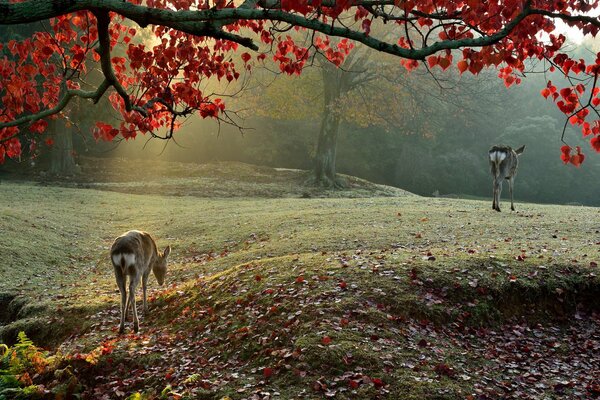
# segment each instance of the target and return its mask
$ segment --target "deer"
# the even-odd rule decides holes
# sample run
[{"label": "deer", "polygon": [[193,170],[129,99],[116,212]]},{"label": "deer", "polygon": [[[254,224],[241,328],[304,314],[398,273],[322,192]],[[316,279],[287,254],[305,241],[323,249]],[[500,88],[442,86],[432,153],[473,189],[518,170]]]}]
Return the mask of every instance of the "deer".
[{"label": "deer", "polygon": [[523,153],[525,145],[522,146],[515,150],[508,146],[500,145],[495,145],[489,149],[489,158],[493,180],[493,202],[492,209],[500,212],[500,206],[499,206],[503,180],[508,180],[511,203],[511,210],[515,212],[513,197],[513,193],[514,179],[517,171],[519,155]]},{"label": "deer", "polygon": [[[155,241],[147,232],[131,230],[116,238],[110,250],[110,255],[114,270],[117,284],[121,298],[119,334],[122,334],[130,306],[133,308],[133,327],[136,334],[139,329],[139,323],[136,306],[135,293],[141,279],[143,291],[143,303],[144,315],[147,315],[147,282],[151,270],[154,274],[159,285],[163,286],[167,270],[167,258],[171,251],[170,245],[166,247],[162,253],[159,252]],[[129,276],[129,291],[126,290],[126,280]]]}]

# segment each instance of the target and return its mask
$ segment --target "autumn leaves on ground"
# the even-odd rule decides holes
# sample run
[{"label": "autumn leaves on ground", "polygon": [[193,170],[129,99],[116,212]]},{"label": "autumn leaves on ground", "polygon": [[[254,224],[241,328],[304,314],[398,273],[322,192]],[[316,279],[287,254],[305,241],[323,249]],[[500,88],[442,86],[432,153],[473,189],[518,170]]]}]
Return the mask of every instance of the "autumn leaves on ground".
[{"label": "autumn leaves on ground", "polygon": [[[86,177],[58,187],[51,182],[2,181],[0,196],[0,251],[3,261],[0,267],[0,334],[11,350],[1,347],[0,398],[33,398],[146,399],[170,398],[223,399],[448,399],[551,398],[584,399],[600,397],[600,314],[596,314],[599,296],[598,209],[517,203],[517,212],[492,213],[490,201],[424,198],[348,177],[349,190],[324,192],[302,186],[304,172],[223,163],[200,166],[157,162],[139,169],[120,161],[108,165],[89,160],[82,166]],[[141,332],[118,335],[118,297],[107,250],[115,236],[134,227],[152,232],[160,246],[173,246],[167,287],[159,287],[151,277],[149,313],[141,316]],[[14,344],[20,330],[44,350],[35,350],[22,335],[20,344]],[[126,169],[145,174],[124,179]]]}]

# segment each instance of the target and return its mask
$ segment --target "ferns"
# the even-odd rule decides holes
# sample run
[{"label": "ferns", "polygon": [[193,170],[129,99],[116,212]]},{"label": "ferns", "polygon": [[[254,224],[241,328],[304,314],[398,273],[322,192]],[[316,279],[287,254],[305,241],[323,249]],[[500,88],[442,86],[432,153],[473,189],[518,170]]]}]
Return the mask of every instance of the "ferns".
[{"label": "ferns", "polygon": [[22,331],[18,333],[18,342],[16,346],[18,348],[25,348],[34,347],[33,342],[26,336],[25,332]]},{"label": "ferns", "polygon": [[18,341],[13,347],[9,347],[3,344],[0,345],[0,400],[16,399],[23,398],[35,398],[41,394],[41,388],[33,384],[30,374],[43,373],[49,363],[49,360],[44,352],[40,351],[26,335],[23,331],[18,334]]}]

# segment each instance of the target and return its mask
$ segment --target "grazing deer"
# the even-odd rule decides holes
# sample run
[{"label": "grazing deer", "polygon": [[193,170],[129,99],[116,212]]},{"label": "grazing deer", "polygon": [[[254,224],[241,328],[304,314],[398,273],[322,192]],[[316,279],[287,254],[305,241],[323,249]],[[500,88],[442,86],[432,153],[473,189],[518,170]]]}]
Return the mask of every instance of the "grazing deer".
[{"label": "grazing deer", "polygon": [[509,183],[509,189],[511,200],[511,210],[515,211],[513,199],[513,192],[514,178],[516,174],[518,165],[518,156],[523,153],[525,147],[524,145],[515,150],[508,146],[497,145],[492,147],[489,151],[489,157],[491,168],[491,172],[493,176],[493,209],[499,212],[501,211],[499,206],[502,187],[502,183],[505,178]]},{"label": "grazing deer", "polygon": [[[110,253],[121,298],[121,312],[119,333],[124,333],[124,323],[131,305],[133,309],[134,332],[138,333],[139,327],[135,298],[135,292],[141,277],[143,292],[143,304],[144,312],[147,312],[146,294],[147,290],[147,282],[151,269],[159,284],[163,285],[167,269],[167,258],[171,250],[170,246],[167,246],[161,255],[158,251],[156,243],[148,233],[132,230],[116,238],[111,248]],[[126,276],[129,276],[129,292],[126,291]]]}]

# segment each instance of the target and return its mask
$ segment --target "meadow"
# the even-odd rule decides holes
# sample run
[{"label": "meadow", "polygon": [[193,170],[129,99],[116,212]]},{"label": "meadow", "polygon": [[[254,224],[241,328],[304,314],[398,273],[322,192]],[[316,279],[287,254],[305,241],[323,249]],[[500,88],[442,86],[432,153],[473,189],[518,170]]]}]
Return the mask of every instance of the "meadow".
[{"label": "meadow", "polygon": [[[400,399],[591,398],[600,395],[600,321],[598,313],[599,208],[516,203],[517,212],[510,212],[505,200],[502,214],[491,210],[491,201],[422,197],[348,176],[346,190],[328,191],[302,186],[307,173],[232,163],[196,164],[113,161],[109,164],[90,159],[83,164],[84,179],[56,183],[44,176],[34,183],[13,177],[0,183],[0,341],[13,346],[21,330],[43,351],[44,363],[37,372],[28,371],[29,382],[19,373],[20,390],[29,387],[28,396],[80,395],[84,398],[316,399]],[[114,238],[130,228],[150,231],[161,247],[172,246],[167,284],[160,288],[151,276],[149,314],[142,315],[139,335],[127,324],[125,335],[118,335],[118,296],[108,252]]]}]

